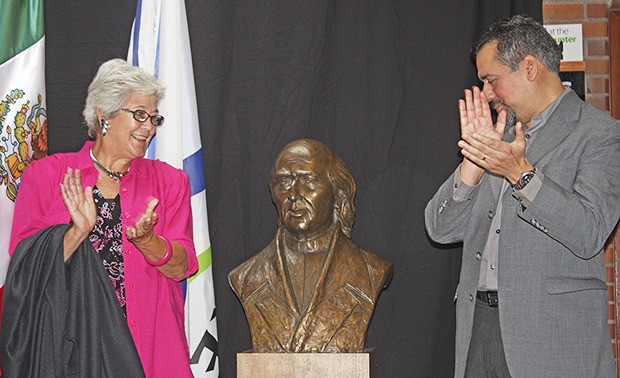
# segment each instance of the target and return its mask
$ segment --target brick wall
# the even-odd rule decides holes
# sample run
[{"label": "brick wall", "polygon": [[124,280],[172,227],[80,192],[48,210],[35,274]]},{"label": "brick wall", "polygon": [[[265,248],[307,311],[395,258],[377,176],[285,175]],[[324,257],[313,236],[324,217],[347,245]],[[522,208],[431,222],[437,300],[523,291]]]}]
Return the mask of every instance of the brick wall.
[{"label": "brick wall", "polygon": [[[560,0],[543,0],[543,16],[545,24],[563,24],[582,23],[584,43],[585,77],[585,90],[587,102],[605,111],[609,111],[609,90],[610,86],[609,79],[609,50],[608,11],[610,7],[620,8],[620,0],[607,1],[593,0],[572,1]],[[605,257],[607,269],[607,277],[609,305],[608,321],[614,349],[614,355],[618,356],[620,341],[616,318],[616,266],[620,266],[615,256],[616,255],[620,238],[620,227],[617,227],[615,235],[610,238],[605,250]]]},{"label": "brick wall", "polygon": [[608,25],[608,1],[597,1],[587,0],[569,2],[557,0],[543,0],[543,16],[545,24],[566,24],[581,23],[583,28],[584,46],[584,59],[586,64],[585,79],[585,90],[587,102],[601,109],[609,111],[609,50]]}]

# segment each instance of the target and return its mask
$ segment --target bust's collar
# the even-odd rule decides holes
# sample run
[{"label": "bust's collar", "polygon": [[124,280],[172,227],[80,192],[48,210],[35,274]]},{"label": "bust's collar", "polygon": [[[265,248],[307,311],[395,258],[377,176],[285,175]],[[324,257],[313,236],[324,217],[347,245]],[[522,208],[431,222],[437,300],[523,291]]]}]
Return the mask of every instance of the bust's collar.
[{"label": "bust's collar", "polygon": [[329,248],[334,235],[340,225],[336,221],[327,231],[320,235],[307,239],[300,239],[280,226],[278,231],[281,236],[282,247],[294,252],[303,253],[313,253],[326,252]]}]

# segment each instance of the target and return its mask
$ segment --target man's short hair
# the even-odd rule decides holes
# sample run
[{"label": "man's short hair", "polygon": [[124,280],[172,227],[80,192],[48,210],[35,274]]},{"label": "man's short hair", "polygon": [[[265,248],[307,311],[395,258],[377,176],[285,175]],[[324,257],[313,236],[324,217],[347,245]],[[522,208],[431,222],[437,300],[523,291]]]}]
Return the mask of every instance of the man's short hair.
[{"label": "man's short hair", "polygon": [[549,71],[558,73],[560,68],[560,63],[562,56],[562,52],[560,47],[553,38],[540,23],[531,17],[524,15],[517,15],[497,21],[491,25],[472,49],[472,56],[474,60],[482,47],[488,43],[495,41],[497,44],[497,59],[501,62],[515,71],[526,56],[529,55],[533,56],[543,63]]}]

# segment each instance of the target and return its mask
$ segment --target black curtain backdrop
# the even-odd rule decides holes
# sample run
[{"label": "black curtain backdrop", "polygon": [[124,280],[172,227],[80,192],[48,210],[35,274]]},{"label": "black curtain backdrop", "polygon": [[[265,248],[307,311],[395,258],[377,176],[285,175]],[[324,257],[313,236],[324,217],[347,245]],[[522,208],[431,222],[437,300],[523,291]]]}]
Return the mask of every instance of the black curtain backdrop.
[{"label": "black curtain backdrop", "polygon": [[[459,136],[457,101],[465,87],[477,84],[474,66],[469,57],[470,46],[493,20],[519,12],[542,19],[542,0],[484,1],[376,1],[366,0],[318,1],[296,0],[242,1],[187,0],[203,149],[218,320],[220,373],[224,377],[235,377],[236,353],[252,348],[243,309],[227,284],[227,273],[263,248],[276,234],[276,213],[268,192],[268,174],[278,151],[291,139],[305,137],[320,139],[333,148],[348,165],[358,182],[357,215],[352,237],[358,244],[393,261],[396,271],[390,287],[381,295],[368,333],[367,346],[376,348],[378,377],[449,377],[453,375],[454,297],[460,265],[460,247],[433,245],[424,230],[423,207],[460,160],[457,144]],[[78,1],[46,0],[47,90],[50,153],[77,150],[87,137],[81,114],[87,88],[100,63],[117,56],[125,59],[137,0]]]}]

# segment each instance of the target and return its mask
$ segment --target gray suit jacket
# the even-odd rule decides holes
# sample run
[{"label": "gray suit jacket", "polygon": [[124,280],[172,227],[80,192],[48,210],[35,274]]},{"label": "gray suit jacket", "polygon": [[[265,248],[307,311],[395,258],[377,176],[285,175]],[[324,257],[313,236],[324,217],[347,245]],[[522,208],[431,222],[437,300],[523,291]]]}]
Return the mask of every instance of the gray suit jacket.
[{"label": "gray suit jacket", "polygon": [[[543,184],[534,201],[525,208],[509,193],[503,197],[498,270],[500,327],[508,366],[513,377],[616,377],[607,320],[607,289],[603,247],[620,216],[620,122],[580,100],[573,91],[566,95],[528,148],[527,157],[544,175]],[[462,265],[456,303],[457,320],[455,377],[463,377],[471,335],[475,297],[482,254],[504,178],[485,173],[472,199],[463,201],[453,200],[454,175],[444,183],[427,206],[425,212],[426,227],[430,237],[440,243],[463,242]]]}]

